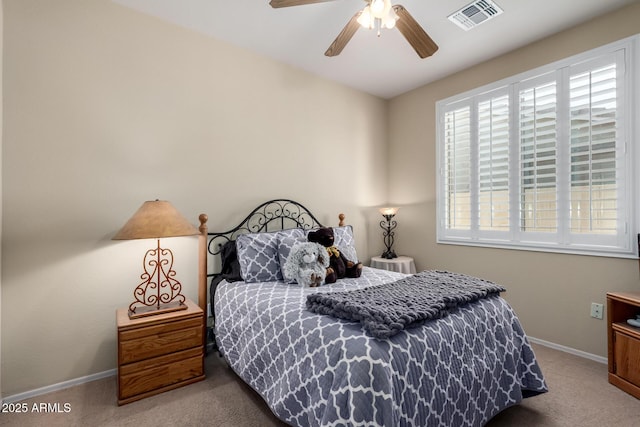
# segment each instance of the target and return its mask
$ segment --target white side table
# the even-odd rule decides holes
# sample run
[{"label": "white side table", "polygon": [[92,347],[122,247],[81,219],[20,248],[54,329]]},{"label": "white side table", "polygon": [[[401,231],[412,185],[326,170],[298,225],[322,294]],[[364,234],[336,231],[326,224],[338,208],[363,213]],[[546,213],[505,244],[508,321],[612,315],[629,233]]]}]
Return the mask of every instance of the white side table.
[{"label": "white side table", "polygon": [[415,274],[416,270],[414,260],[413,258],[406,256],[399,256],[395,258],[389,259],[383,258],[379,256],[371,257],[371,262],[370,266],[373,268],[383,269],[387,270],[392,271],[410,274]]}]

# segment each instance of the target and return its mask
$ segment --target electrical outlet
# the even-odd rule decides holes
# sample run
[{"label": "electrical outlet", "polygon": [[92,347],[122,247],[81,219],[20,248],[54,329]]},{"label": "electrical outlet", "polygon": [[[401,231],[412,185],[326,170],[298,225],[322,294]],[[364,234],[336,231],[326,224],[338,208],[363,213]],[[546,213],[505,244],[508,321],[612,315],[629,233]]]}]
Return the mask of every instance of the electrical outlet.
[{"label": "electrical outlet", "polygon": [[590,312],[591,317],[599,319],[603,319],[603,304],[595,303],[591,303],[591,314]]}]

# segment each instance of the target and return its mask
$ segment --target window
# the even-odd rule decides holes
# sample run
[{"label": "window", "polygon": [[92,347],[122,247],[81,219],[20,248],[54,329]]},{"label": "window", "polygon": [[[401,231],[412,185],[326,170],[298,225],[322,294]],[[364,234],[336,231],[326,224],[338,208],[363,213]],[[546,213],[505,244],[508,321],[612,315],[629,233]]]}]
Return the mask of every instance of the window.
[{"label": "window", "polygon": [[631,166],[637,163],[639,149],[634,147],[632,136],[637,130],[632,109],[638,97],[638,83],[631,69],[632,49],[637,49],[639,35],[505,80],[437,103],[438,191],[438,242],[628,257],[637,256],[636,236],[638,207],[633,201],[639,199]]}]

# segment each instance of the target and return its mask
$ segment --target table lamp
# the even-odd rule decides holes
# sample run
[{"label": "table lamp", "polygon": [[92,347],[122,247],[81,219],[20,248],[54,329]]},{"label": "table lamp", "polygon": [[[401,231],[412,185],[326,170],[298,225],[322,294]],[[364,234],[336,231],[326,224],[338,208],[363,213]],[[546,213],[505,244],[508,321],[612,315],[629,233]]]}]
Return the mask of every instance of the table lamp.
[{"label": "table lamp", "polygon": [[380,225],[383,230],[383,238],[386,248],[385,252],[380,257],[387,259],[392,259],[398,257],[393,250],[392,247],[394,240],[394,234],[393,230],[398,226],[396,221],[391,219],[397,214],[398,208],[396,207],[384,207],[379,210],[385,219],[386,220],[381,221]]},{"label": "table lamp", "polygon": [[157,239],[157,247],[147,251],[143,259],[143,272],[140,277],[143,281],[134,290],[134,301],[130,304],[128,313],[130,318],[136,318],[186,309],[185,298],[181,293],[182,287],[179,281],[175,277],[176,273],[173,269],[173,253],[168,249],[160,247],[160,238],[197,235],[199,231],[186,219],[167,201],[154,200],[156,201],[146,201],[118,232],[112,240]]}]

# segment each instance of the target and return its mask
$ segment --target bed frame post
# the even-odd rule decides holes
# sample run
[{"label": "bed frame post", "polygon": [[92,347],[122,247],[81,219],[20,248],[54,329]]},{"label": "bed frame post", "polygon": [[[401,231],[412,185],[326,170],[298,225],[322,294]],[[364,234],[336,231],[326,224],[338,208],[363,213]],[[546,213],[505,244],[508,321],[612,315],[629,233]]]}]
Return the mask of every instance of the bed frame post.
[{"label": "bed frame post", "polygon": [[199,239],[198,266],[198,304],[205,314],[205,319],[208,315],[207,308],[207,291],[206,287],[207,271],[207,245],[208,229],[207,225],[208,217],[206,214],[200,214],[199,217],[200,224],[199,228],[200,234],[198,238]]},{"label": "bed frame post", "polygon": [[205,214],[200,214],[199,217],[200,224],[199,229],[200,233],[198,237],[199,244],[198,253],[198,305],[203,311],[204,323],[203,321],[202,342],[205,356],[207,353],[207,342],[208,320],[206,280],[207,278],[207,264],[208,230],[207,226],[208,216]]},{"label": "bed frame post", "polygon": [[339,225],[340,227],[344,226],[345,213],[341,213],[338,215],[339,221]]}]

